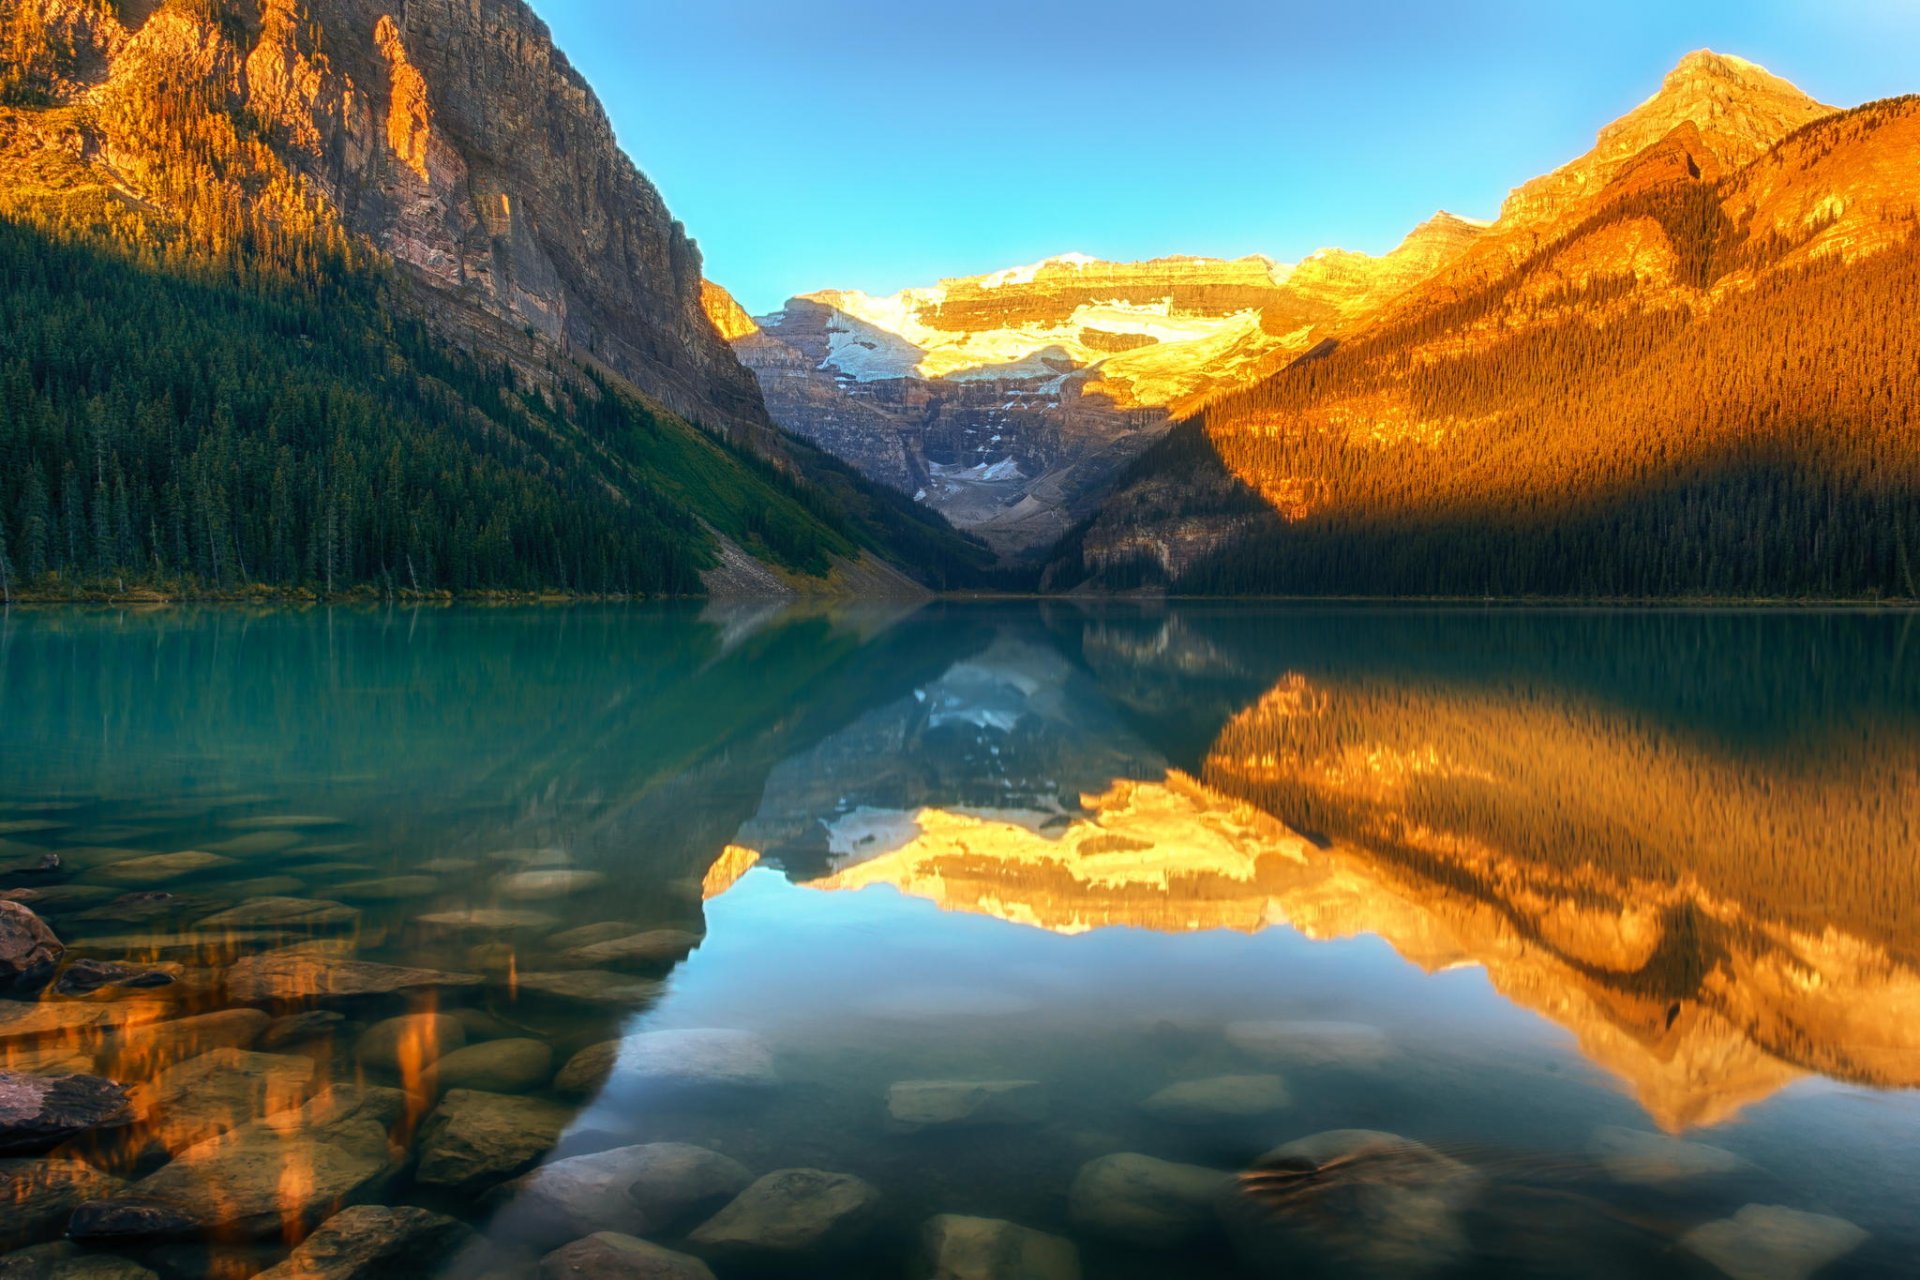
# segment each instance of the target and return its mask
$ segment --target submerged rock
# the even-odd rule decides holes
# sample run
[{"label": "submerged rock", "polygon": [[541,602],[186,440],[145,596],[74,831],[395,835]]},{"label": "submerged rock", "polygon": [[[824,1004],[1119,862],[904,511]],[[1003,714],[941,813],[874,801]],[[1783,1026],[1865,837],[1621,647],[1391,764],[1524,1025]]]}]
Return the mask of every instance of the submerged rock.
[{"label": "submerged rock", "polygon": [[56,992],[66,995],[86,995],[106,987],[146,989],[168,986],[177,980],[173,973],[146,967],[89,959],[79,959],[68,964],[61,972],[55,984]]},{"label": "submerged rock", "polygon": [[432,1276],[438,1263],[467,1244],[475,1233],[456,1219],[413,1206],[360,1205],[347,1208],[328,1219],[283,1262],[259,1274],[256,1280],[382,1280],[401,1275]]},{"label": "submerged rock", "polygon": [[1381,1029],[1366,1024],[1328,1021],[1242,1021],[1229,1024],[1224,1031],[1228,1041],[1237,1048],[1263,1061],[1313,1067],[1335,1066],[1350,1067],[1376,1066],[1392,1055],[1392,1043]]},{"label": "submerged rock", "polygon": [[501,896],[510,900],[523,901],[545,900],[569,896],[591,890],[604,883],[606,876],[603,872],[558,868],[516,871],[498,879],[496,887]]},{"label": "submerged rock", "polygon": [[0,901],[0,995],[29,995],[42,989],[50,979],[65,949],[51,928],[30,908],[16,901]]},{"label": "submerged rock", "polygon": [[262,1238],[315,1225],[338,1206],[373,1197],[399,1169],[398,1152],[389,1135],[407,1111],[405,1095],[397,1089],[339,1087],[300,1106],[250,1123],[178,1153],[170,1162],[116,1196],[88,1202],[76,1211],[69,1226],[70,1237],[83,1241],[219,1235],[226,1238]]},{"label": "submerged rock", "polygon": [[420,1155],[415,1178],[424,1184],[467,1190],[487,1186],[522,1172],[550,1150],[573,1117],[573,1109],[542,1100],[456,1088],[445,1095],[423,1124],[420,1136]]},{"label": "submerged rock", "polygon": [[628,1235],[612,1232],[598,1232],[547,1254],[540,1263],[539,1280],[713,1280],[713,1272],[700,1260]]},{"label": "submerged rock", "polygon": [[1223,1171],[1167,1161],[1136,1153],[1121,1153],[1096,1158],[1081,1167],[1069,1190],[1069,1213],[1075,1224],[1090,1232],[1127,1243],[1159,1247],[1173,1246],[1204,1231],[1213,1223],[1215,1199],[1232,1183],[1231,1175]]},{"label": "submerged rock", "polygon": [[0,1257],[0,1280],[158,1280],[156,1273],[129,1259],[112,1255],[89,1252],[65,1241],[36,1246]]},{"label": "submerged rock", "polygon": [[551,925],[555,919],[551,914],[535,910],[495,908],[472,908],[428,913],[416,917],[417,923],[436,929],[483,932],[543,928]]},{"label": "submerged rock", "polygon": [[359,910],[335,901],[292,897],[255,897],[198,921],[199,929],[249,928],[320,929],[350,926],[359,920]]},{"label": "submerged rock", "polygon": [[570,967],[594,968],[603,966],[622,967],[659,968],[678,962],[698,947],[702,940],[700,935],[677,929],[659,929],[623,935],[571,948],[560,954],[560,962]]},{"label": "submerged rock", "polygon": [[1859,1248],[1869,1237],[1869,1233],[1845,1219],[1774,1205],[1748,1204],[1730,1217],[1696,1227],[1681,1238],[1680,1247],[1708,1262],[1734,1280],[1806,1280],[1816,1272]]},{"label": "submerged rock", "polygon": [[242,1049],[251,1047],[274,1021],[264,1011],[253,1009],[229,1009],[141,1026],[136,1034],[124,1035],[121,1056],[133,1058],[151,1068],[221,1048]]},{"label": "submerged rock", "polygon": [[726,1088],[753,1089],[773,1087],[779,1083],[770,1047],[762,1038],[746,1031],[705,1028],[646,1032],[584,1048],[569,1061],[554,1080],[556,1090],[583,1094],[605,1083],[618,1088],[652,1087],[674,1089]]},{"label": "submerged rock", "polygon": [[122,1181],[76,1159],[0,1159],[0,1252],[61,1234],[72,1211],[85,1201],[111,1195],[122,1188]]},{"label": "submerged rock", "polygon": [[1039,1123],[1046,1118],[1049,1107],[1047,1088],[1036,1080],[921,1080],[897,1082],[888,1089],[888,1115],[896,1128],[909,1131],[932,1127]]},{"label": "submerged rock", "polygon": [[607,970],[582,969],[547,972],[521,972],[511,977],[510,983],[519,994],[531,993],[593,1004],[633,1005],[655,999],[662,990],[660,982]]},{"label": "submerged rock", "polygon": [[629,936],[639,932],[634,925],[626,922],[598,922],[572,928],[552,935],[544,940],[545,946],[553,951],[561,952]]},{"label": "submerged rock", "polygon": [[524,1092],[535,1089],[546,1083],[553,1073],[553,1050],[546,1042],[529,1038],[509,1038],[489,1041],[451,1050],[433,1062],[428,1077],[429,1087],[435,1089],[467,1088],[507,1094]]},{"label": "submerged rock", "polygon": [[921,1245],[922,1274],[930,1280],[1080,1280],[1081,1270],[1077,1249],[1071,1241],[1001,1220],[957,1215],[939,1215],[930,1220],[922,1231]]},{"label": "submerged rock", "polygon": [[0,1041],[28,1039],[95,1031],[120,1030],[160,1021],[171,1012],[171,1006],[160,1001],[130,1000],[100,1002],[62,1001],[26,1002],[0,999]]},{"label": "submerged rock", "polygon": [[1743,1158],[1716,1146],[1685,1141],[1660,1134],[1612,1126],[1596,1128],[1588,1148],[1612,1177],[1622,1182],[1656,1186],[1673,1182],[1736,1173],[1751,1168]]},{"label": "submerged rock", "polygon": [[441,887],[441,881],[426,875],[401,875],[355,881],[334,886],[334,891],[344,898],[354,901],[397,901],[430,895]]},{"label": "submerged rock", "polygon": [[235,865],[235,859],[201,851],[182,851],[136,857],[104,865],[89,873],[91,878],[126,884],[152,884]]},{"label": "submerged rock", "polygon": [[314,1091],[315,1064],[308,1058],[249,1052],[231,1048],[218,1048],[164,1069],[134,1088],[131,1096],[149,1124],[156,1141],[168,1151],[180,1151],[247,1123],[301,1105]]},{"label": "submerged rock", "polygon": [[602,1230],[655,1236],[712,1213],[739,1194],[754,1180],[741,1163],[702,1147],[672,1142],[627,1146],[550,1162],[502,1190],[512,1196],[501,1216],[511,1229],[541,1244],[564,1241]]},{"label": "submerged rock", "polygon": [[86,1133],[125,1126],[137,1116],[126,1087],[102,1077],[89,1075],[51,1076],[0,1070],[0,1155],[21,1155],[47,1151],[70,1139]]},{"label": "submerged rock", "polygon": [[466,1042],[466,1028],[455,1016],[438,1013],[417,1013],[388,1018],[374,1024],[361,1034],[355,1046],[355,1059],[364,1065],[395,1073],[419,1072],[436,1061],[444,1053],[462,1048]]},{"label": "submerged rock", "polygon": [[872,1226],[881,1196],[876,1188],[853,1175],[806,1168],[777,1170],[754,1181],[724,1208],[688,1235],[690,1242],[721,1255],[785,1255],[833,1253],[858,1242]]},{"label": "submerged rock", "polygon": [[1148,1097],[1141,1104],[1143,1110],[1159,1119],[1178,1124],[1200,1125],[1249,1119],[1271,1114],[1292,1105],[1284,1080],[1276,1074],[1222,1076],[1177,1082]]},{"label": "submerged rock", "polygon": [[1332,1268],[1361,1275],[1416,1276],[1455,1265],[1466,1255],[1469,1243],[1462,1214],[1482,1192],[1486,1180],[1475,1170],[1420,1143],[1393,1134],[1369,1130],[1334,1130],[1313,1135],[1268,1151],[1242,1177],[1226,1208],[1243,1254],[1259,1265],[1271,1259],[1315,1259]]},{"label": "submerged rock", "polygon": [[305,1043],[321,1037],[333,1034],[347,1022],[345,1015],[332,1010],[310,1010],[273,1019],[260,1034],[258,1044],[264,1051]]},{"label": "submerged rock", "polygon": [[270,1001],[280,1002],[397,993],[428,988],[475,986],[486,981],[483,975],[404,967],[352,959],[346,944],[308,943],[273,950],[242,958],[227,971],[228,997],[239,1002]]}]

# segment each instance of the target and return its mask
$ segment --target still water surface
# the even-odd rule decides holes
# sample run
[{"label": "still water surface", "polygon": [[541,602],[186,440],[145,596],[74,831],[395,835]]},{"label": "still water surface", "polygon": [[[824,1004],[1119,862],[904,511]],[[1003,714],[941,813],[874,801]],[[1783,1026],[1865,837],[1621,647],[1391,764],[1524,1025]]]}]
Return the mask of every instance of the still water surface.
[{"label": "still water surface", "polygon": [[[133,1087],[129,1122],[12,1148],[0,1167],[0,1275],[195,1275],[700,1276],[699,1264],[634,1253],[633,1236],[702,1260],[717,1276],[1735,1276],[1739,1280],[1920,1275],[1920,627],[1905,613],[1579,612],[949,606],[822,613],[675,608],[381,611],[16,611],[0,622],[0,875],[66,944],[60,980],[0,1002],[0,1059],[24,1075],[97,1074]],[[408,1205],[460,1220],[353,1210]]]}]

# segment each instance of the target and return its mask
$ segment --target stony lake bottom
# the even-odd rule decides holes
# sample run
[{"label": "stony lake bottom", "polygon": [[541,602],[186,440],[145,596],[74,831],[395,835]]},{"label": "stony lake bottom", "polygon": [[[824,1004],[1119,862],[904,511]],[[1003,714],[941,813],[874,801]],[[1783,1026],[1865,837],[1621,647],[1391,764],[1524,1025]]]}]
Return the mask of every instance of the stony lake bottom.
[{"label": "stony lake bottom", "polygon": [[0,1276],[898,1277],[1657,1276],[1777,1280],[1920,1275],[1920,624],[1902,611],[1575,611],[938,604],[916,609],[13,610],[0,625],[0,982]]}]

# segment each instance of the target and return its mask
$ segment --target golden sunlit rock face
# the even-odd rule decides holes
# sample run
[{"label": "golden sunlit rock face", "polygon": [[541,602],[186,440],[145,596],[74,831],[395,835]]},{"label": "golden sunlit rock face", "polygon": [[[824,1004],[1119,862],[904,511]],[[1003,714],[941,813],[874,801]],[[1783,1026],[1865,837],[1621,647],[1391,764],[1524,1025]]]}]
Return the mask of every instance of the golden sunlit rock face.
[{"label": "golden sunlit rock face", "polygon": [[[1288,926],[1317,939],[1376,934],[1428,972],[1476,964],[1503,996],[1569,1029],[1587,1058],[1622,1080],[1654,1120],[1670,1131],[1722,1122],[1808,1072],[1884,1087],[1920,1086],[1920,971],[1913,966],[1913,830],[1920,829],[1914,760],[1858,761],[1812,776],[1735,762],[1612,716],[1521,699],[1325,687],[1291,676],[1224,728],[1205,762],[1203,782],[1174,771],[1158,782],[1119,782],[1070,820],[925,808],[887,823],[868,818],[862,858],[812,885],[842,891],[883,883],[950,908],[1069,934],[1115,924],[1174,932]],[[1835,883],[1860,860],[1830,856],[1843,848],[1888,850],[1869,883]],[[1833,924],[1795,908],[1831,903]],[[1662,851],[1687,850],[1684,873]],[[1311,842],[1274,814],[1322,835]]]}]

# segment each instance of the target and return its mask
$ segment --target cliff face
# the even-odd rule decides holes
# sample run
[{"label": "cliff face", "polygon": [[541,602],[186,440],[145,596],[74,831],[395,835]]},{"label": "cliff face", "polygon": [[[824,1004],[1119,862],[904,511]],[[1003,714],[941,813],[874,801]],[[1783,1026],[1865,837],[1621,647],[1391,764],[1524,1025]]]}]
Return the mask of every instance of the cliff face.
[{"label": "cliff face", "polygon": [[106,184],[157,204],[184,197],[166,188],[169,154],[155,143],[153,99],[167,83],[200,85],[206,107],[258,141],[237,181],[242,188],[281,179],[324,203],[348,232],[366,237],[422,285],[423,308],[434,323],[474,346],[538,363],[537,336],[582,361],[602,363],[678,414],[764,449],[777,450],[755,382],[733,357],[702,311],[701,255],[654,188],[619,149],[599,103],[523,0],[231,0],[219,5],[22,0],[66,41],[47,87],[58,101],[91,108],[66,145],[94,163]]},{"label": "cliff face", "polygon": [[1346,332],[1465,249],[1479,235],[1480,225],[1442,213],[1381,259],[1341,250],[1322,250],[1296,266],[1254,256],[1230,261],[1185,256],[1121,264],[1070,254],[981,276],[955,278],[881,297],[835,289],[804,295],[748,330],[729,320],[736,352],[758,376],[775,421],[858,465],[870,477],[901,488],[1010,555],[1045,547],[1094,507],[1120,470],[1161,434],[1170,418],[1225,390],[1251,384],[1330,337]]}]

